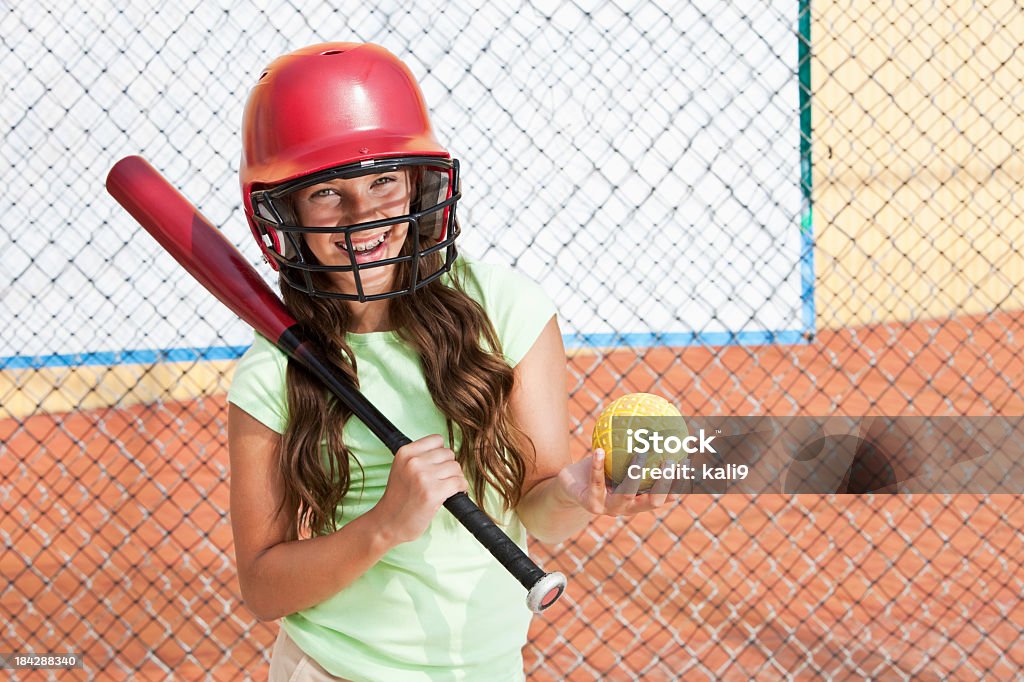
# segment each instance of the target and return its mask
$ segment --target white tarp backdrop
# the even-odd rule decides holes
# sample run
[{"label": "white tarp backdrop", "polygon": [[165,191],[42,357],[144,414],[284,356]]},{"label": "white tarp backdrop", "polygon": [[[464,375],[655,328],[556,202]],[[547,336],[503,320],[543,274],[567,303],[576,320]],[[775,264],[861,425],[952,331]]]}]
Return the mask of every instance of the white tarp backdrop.
[{"label": "white tarp backdrop", "polygon": [[[543,2],[509,4],[476,1],[455,3],[314,4],[301,10],[290,4],[162,3],[20,3],[0,16],[0,30],[10,50],[1,52],[3,152],[0,247],[7,267],[0,285],[0,362],[9,367],[24,363],[124,362],[146,357],[124,351],[182,349],[185,357],[228,346],[228,355],[251,342],[252,333],[195,283],[104,192],[105,173],[121,156],[140,153],[162,172],[255,263],[260,258],[242,217],[237,179],[241,110],[250,85],[272,58],[306,44],[344,40],[378,42],[405,59],[424,88],[438,136],[463,163],[462,248],[483,260],[510,264],[542,283],[557,303],[570,344],[689,343],[694,333],[729,342],[728,333],[801,333],[807,325],[801,297],[810,284],[800,269],[807,236],[801,236],[797,6],[787,2],[694,2],[683,6],[630,3]],[[261,272],[276,286],[276,276],[260,261]]]}]

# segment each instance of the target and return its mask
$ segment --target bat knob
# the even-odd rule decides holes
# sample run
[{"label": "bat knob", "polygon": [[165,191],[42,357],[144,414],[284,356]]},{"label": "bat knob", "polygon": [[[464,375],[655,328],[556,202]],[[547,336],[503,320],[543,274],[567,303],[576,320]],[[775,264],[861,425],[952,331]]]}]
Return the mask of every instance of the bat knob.
[{"label": "bat knob", "polygon": [[529,590],[527,596],[527,605],[532,612],[539,613],[551,606],[563,593],[567,584],[567,579],[560,571],[544,574]]}]

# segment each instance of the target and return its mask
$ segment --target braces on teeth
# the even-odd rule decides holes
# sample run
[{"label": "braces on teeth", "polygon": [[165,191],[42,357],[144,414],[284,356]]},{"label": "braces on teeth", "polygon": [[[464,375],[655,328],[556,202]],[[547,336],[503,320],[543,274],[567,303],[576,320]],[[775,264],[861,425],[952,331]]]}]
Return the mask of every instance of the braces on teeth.
[{"label": "braces on teeth", "polygon": [[[375,248],[383,242],[390,232],[390,229],[389,231],[380,235],[376,240],[360,245],[353,244],[353,250],[356,252],[363,252],[371,250]],[[337,245],[343,248],[345,247],[345,242],[338,242]]]}]

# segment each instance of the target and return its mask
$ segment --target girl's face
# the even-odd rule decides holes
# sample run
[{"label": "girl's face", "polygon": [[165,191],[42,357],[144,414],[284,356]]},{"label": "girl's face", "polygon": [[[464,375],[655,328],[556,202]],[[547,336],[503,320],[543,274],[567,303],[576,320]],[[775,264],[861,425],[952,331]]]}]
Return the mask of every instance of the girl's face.
[{"label": "girl's face", "polygon": [[[398,217],[409,213],[412,189],[407,169],[351,178],[330,180],[296,191],[291,198],[300,225],[310,227],[342,227],[375,220]],[[356,263],[362,265],[398,256],[407,236],[409,224],[405,222],[351,233]],[[321,265],[353,265],[343,232],[304,234],[305,242]],[[359,276],[365,295],[390,291],[395,265],[360,270]],[[357,294],[354,272],[330,272],[330,276],[340,293]]]}]

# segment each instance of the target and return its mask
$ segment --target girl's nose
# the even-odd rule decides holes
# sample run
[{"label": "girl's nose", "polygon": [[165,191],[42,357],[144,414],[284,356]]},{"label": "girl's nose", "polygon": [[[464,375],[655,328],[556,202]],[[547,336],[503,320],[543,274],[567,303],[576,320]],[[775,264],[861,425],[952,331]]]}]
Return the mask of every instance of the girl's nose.
[{"label": "girl's nose", "polygon": [[370,197],[356,193],[344,196],[342,203],[341,224],[354,224],[371,220],[377,203]]}]

